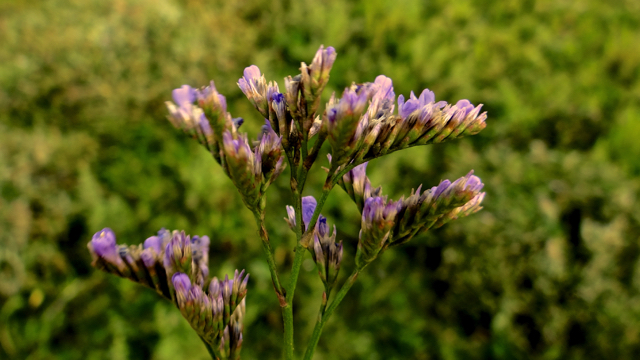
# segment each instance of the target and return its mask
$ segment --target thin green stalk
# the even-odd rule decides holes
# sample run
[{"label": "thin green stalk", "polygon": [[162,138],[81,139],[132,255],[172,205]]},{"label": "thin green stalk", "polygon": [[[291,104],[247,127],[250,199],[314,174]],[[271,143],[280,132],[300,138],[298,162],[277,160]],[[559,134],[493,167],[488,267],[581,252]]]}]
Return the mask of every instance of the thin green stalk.
[{"label": "thin green stalk", "polygon": [[212,359],[217,360],[221,360],[221,355],[217,352],[214,349],[209,343],[205,341],[205,340],[201,335],[200,337],[207,349]]},{"label": "thin green stalk", "polygon": [[295,255],[289,288],[287,286],[284,302],[282,309],[284,329],[283,340],[283,356],[285,360],[293,360],[294,356],[294,339],[293,316],[293,293],[295,289],[295,283],[299,270],[299,266],[298,261],[301,265],[304,252],[300,245],[300,240],[302,236],[302,230],[303,224],[301,207],[302,209],[300,191],[298,187],[298,173],[294,157],[298,154],[292,156],[288,156],[291,170],[291,174],[290,185],[292,193],[294,197],[294,204],[296,216],[296,223],[295,230],[297,242],[296,242]]},{"label": "thin green stalk", "polygon": [[360,271],[356,269],[343,285],[330,306],[326,309],[326,301],[321,305],[320,312],[303,359],[306,360],[311,360],[312,357],[317,345],[325,324],[341,301],[343,300],[347,293],[356,281]]},{"label": "thin green stalk", "polygon": [[270,243],[268,233],[264,221],[264,213],[255,212],[254,214],[258,228],[258,230],[262,243],[263,250],[267,258],[267,262],[270,270],[271,276],[272,281],[274,289],[277,295],[281,306],[283,306],[284,297],[285,292],[280,283],[276,265],[274,260],[273,253]]}]

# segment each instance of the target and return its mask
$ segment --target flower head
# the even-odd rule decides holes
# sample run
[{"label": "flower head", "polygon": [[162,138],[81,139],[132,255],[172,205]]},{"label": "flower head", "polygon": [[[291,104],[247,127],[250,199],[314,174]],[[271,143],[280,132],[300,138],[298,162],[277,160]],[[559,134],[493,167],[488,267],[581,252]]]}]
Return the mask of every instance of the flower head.
[{"label": "flower head", "polygon": [[116,244],[116,238],[114,232],[109,228],[105,228],[100,231],[94,234],[91,241],[91,245],[96,255],[101,258],[110,263],[114,264],[118,264],[122,262],[121,258],[120,258]]}]

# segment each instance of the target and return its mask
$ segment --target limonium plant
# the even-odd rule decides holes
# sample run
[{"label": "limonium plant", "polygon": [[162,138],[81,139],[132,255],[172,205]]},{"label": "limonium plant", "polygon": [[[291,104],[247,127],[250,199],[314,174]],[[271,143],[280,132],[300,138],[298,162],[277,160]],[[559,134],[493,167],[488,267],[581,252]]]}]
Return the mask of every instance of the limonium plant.
[{"label": "limonium plant", "polygon": [[[395,96],[391,79],[381,74],[371,82],[350,85],[340,95],[332,94],[324,109],[320,111],[321,95],[329,79],[329,74],[336,57],[335,48],[320,46],[310,66],[302,62],[299,75],[286,77],[282,93],[275,81],[268,82],[256,65],[246,67],[237,84],[265,121],[257,140],[249,141],[247,134],[239,131],[244,119],[233,117],[227,110],[226,98],[217,91],[213,81],[207,87],[195,88],[185,85],[172,91],[173,102],[166,102],[171,123],[202,144],[237,188],[244,204],[253,213],[284,323],[283,359],[294,359],[293,299],[301,266],[306,253],[311,255],[324,288],[314,330],[304,353],[304,359],[311,359],[324,326],[366,266],[392,247],[408,242],[416,235],[480,210],[484,195],[482,181],[471,172],[455,181],[445,180],[423,191],[421,185],[406,197],[394,200],[383,194],[381,187],[374,187],[366,174],[368,161],[409,147],[438,143],[476,134],[486,127],[486,112],[463,99],[452,105],[435,99],[434,93],[426,88],[419,96]],[[88,244],[94,267],[147,286],[174,304],[202,340],[213,359],[238,359],[243,342],[245,305],[249,275],[243,269],[221,279],[209,276],[208,262],[210,238],[206,236],[189,236],[183,231],[162,229],[139,245],[118,245],[113,231],[107,228],[97,232]],[[287,285],[282,283],[265,220],[268,189],[288,165],[293,204],[282,210],[286,222],[296,236],[295,254]],[[342,188],[354,202],[361,214],[358,244],[345,244],[337,240],[338,232],[321,213],[325,200],[336,185]],[[326,141],[331,149],[325,162],[326,176],[319,199],[304,195],[307,176]],[[338,281],[343,255],[343,246],[354,246],[355,266],[346,280]]]}]

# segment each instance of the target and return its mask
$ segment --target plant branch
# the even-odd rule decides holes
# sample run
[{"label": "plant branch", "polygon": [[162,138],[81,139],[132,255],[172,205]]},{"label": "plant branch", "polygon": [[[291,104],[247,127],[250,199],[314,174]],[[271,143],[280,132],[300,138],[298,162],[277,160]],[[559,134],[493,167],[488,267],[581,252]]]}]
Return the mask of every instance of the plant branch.
[{"label": "plant branch", "polygon": [[303,359],[306,360],[311,360],[312,357],[317,345],[325,324],[337,307],[344,298],[357,279],[360,270],[356,269],[343,285],[329,307],[327,309],[327,301],[325,297],[323,299],[317,321]]},{"label": "plant branch", "polygon": [[272,250],[264,220],[264,212],[259,212],[255,211],[254,214],[258,228],[259,235],[262,241],[262,247],[265,254],[271,275],[272,283],[277,296],[281,307],[285,305],[284,301],[285,297],[285,291],[282,287],[280,282],[274,257],[273,256],[273,250]]},{"label": "plant branch", "polygon": [[200,337],[207,349],[212,359],[217,360],[221,360],[222,358],[220,354],[201,336]]}]

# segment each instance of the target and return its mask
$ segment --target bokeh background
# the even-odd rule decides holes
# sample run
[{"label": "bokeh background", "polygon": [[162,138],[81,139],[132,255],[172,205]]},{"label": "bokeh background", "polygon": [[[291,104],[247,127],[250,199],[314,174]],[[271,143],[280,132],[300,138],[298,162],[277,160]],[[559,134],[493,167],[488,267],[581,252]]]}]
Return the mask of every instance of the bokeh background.
[{"label": "bokeh background", "polygon": [[[529,0],[515,1],[375,0],[353,1],[181,0],[3,0],[0,6],[0,359],[207,359],[206,350],[176,310],[149,290],[92,269],[86,245],[93,233],[108,225],[122,243],[139,243],[162,227],[212,236],[211,269],[218,276],[241,267],[251,272],[243,359],[278,359],[282,322],[253,221],[232,185],[206,151],[169,124],[163,102],[170,99],[171,90],[183,84],[202,86],[212,79],[227,98],[233,115],[246,118],[245,129],[255,138],[262,121],[235,84],[245,66],[256,63],[271,81],[298,73],[300,61],[310,62],[319,44],[335,46],[338,55],[325,96],[354,82],[372,81],[380,73],[392,77],[398,95],[430,88],[439,100],[482,102],[489,115],[487,129],[477,136],[434,146],[414,148],[373,161],[369,166],[371,181],[396,198],[421,184],[432,186],[444,178],[458,178],[472,169],[483,179],[487,194],[484,211],[446,225],[386,254],[367,268],[327,326],[314,359],[640,359],[640,181],[640,2],[633,0],[603,1]],[[290,268],[294,238],[282,219],[289,201],[287,171],[270,190],[268,224],[280,269]],[[307,256],[296,295],[296,341],[301,352],[313,326],[322,291],[311,261]],[[359,223],[357,210],[341,189],[334,190],[324,211],[347,246],[341,280],[351,271]],[[305,194],[318,195],[325,161],[321,155]]]}]

